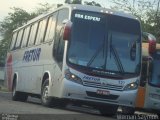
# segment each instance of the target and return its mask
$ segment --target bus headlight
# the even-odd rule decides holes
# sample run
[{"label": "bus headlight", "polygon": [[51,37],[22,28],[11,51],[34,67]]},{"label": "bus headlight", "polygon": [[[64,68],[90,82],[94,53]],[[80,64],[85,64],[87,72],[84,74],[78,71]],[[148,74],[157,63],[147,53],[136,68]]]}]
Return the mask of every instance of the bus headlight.
[{"label": "bus headlight", "polygon": [[126,86],[124,89],[125,90],[134,90],[138,88],[138,83],[136,82],[132,82],[134,83],[131,83],[127,85]]},{"label": "bus headlight", "polygon": [[83,84],[81,78],[72,73],[71,73],[69,69],[68,68],[65,72],[65,78],[68,80],[81,84]]}]

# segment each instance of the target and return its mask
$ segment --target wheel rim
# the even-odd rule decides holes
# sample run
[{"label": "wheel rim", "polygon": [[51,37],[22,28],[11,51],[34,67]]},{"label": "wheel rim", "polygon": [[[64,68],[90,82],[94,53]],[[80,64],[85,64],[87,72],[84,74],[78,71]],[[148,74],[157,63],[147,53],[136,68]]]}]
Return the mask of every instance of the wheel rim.
[{"label": "wheel rim", "polygon": [[44,103],[46,103],[48,99],[48,86],[45,86],[43,90],[42,99]]}]

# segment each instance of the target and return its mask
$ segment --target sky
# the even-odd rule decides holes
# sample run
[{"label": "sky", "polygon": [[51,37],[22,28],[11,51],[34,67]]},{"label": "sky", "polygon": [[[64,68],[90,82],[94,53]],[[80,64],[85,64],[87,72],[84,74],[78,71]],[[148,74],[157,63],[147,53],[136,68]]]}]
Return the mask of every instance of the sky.
[{"label": "sky", "polygon": [[[8,13],[12,11],[10,8],[13,7],[18,7],[24,9],[28,12],[30,11],[34,11],[37,6],[38,8],[38,3],[44,3],[55,4],[59,3],[57,4],[63,4],[65,0],[0,0],[0,20],[1,22],[4,18],[5,17],[9,14]],[[106,2],[103,2],[107,0],[93,0],[96,2],[100,3],[102,6],[109,7],[109,3],[108,5]],[[86,1],[94,1],[92,0],[83,0]]]}]

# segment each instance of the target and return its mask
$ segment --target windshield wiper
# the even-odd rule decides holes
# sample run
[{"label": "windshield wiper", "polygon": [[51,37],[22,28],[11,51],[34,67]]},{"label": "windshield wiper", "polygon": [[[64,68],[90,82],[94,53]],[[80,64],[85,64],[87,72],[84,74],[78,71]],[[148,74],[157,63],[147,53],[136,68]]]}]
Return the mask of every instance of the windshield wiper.
[{"label": "windshield wiper", "polygon": [[104,48],[105,38],[103,43],[97,50],[93,55],[87,64],[87,67],[89,67],[93,62],[103,48],[103,56],[104,54]]},{"label": "windshield wiper", "polygon": [[121,78],[124,77],[120,74],[113,71],[102,71],[96,70],[92,70],[93,73],[97,75],[110,77],[113,78]]},{"label": "windshield wiper", "polygon": [[110,52],[113,53],[114,58],[116,62],[116,64],[121,74],[122,73],[123,74],[125,72],[121,61],[119,57],[118,53],[114,46],[112,44],[112,35],[111,33],[110,40]]}]

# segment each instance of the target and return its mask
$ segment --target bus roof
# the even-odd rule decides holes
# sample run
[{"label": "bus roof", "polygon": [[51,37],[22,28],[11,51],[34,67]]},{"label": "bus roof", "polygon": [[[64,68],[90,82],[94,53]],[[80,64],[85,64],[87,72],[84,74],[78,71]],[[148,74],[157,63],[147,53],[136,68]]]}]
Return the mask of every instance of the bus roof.
[{"label": "bus roof", "polygon": [[120,16],[129,18],[134,19],[138,19],[136,17],[130,14],[125,13],[121,11],[117,11],[106,8],[99,7],[95,6],[85,5],[76,4],[72,4],[70,5],[72,9],[75,9],[89,11],[98,12],[111,14]]},{"label": "bus roof", "polygon": [[42,14],[36,17],[29,21],[24,25],[23,26],[18,28],[13,31],[14,32],[32,23],[44,18],[45,17],[53,13],[54,12],[59,10],[63,8],[69,8],[71,10],[79,10],[90,11],[103,13],[116,15],[119,16],[129,18],[138,20],[136,17],[130,14],[125,13],[121,11],[116,11],[106,8],[99,7],[95,6],[86,5],[74,4],[66,4],[62,6],[58,8],[57,8],[54,10],[50,12]]}]

